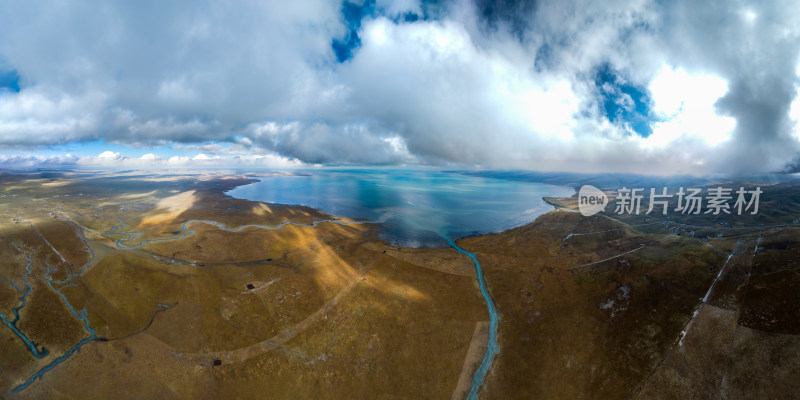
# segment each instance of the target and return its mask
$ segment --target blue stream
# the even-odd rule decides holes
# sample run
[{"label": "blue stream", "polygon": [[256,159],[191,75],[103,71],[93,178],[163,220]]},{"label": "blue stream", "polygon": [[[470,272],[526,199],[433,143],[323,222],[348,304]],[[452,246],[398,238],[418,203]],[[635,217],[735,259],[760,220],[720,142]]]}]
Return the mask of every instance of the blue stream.
[{"label": "blue stream", "polygon": [[78,313],[69,302],[65,296],[60,290],[55,288],[50,281],[47,281],[48,286],[60,296],[73,315],[84,322],[85,328],[90,334],[89,336],[81,340],[62,355],[35,373],[27,380],[12,390],[12,393],[16,393],[26,388],[38,378],[40,378],[47,372],[51,370],[64,361],[76,352],[78,352],[82,346],[92,341],[97,340],[96,331],[90,326],[85,307],[80,314]]},{"label": "blue stream", "polygon": [[[44,282],[59,296],[72,314],[78,319],[84,322],[85,329],[89,332],[89,336],[81,340],[70,348],[62,355],[55,359],[35,373],[24,382],[13,389],[11,393],[16,393],[26,388],[36,380],[78,351],[86,344],[92,341],[100,339],[96,335],[96,331],[91,327],[88,319],[87,312],[85,308],[79,313],[74,308],[67,298],[61,291],[72,284],[65,285],[60,288],[55,288],[54,283],[60,285],[66,283],[86,269],[90,265],[96,255],[83,236],[79,235],[85,245],[85,249],[90,253],[90,257],[86,264],[79,270],[69,275],[64,279],[60,281],[54,281],[50,275],[55,269],[51,267],[46,269]],[[30,275],[30,267],[32,263],[31,257],[26,253],[24,253],[28,262],[26,278]],[[27,292],[32,291],[33,287],[26,282],[25,283],[29,288]],[[28,346],[29,340],[23,336],[21,336]],[[36,357],[40,358],[48,353]],[[6,322],[4,316],[2,321]],[[43,347],[42,351],[47,351]]]},{"label": "blue stream", "polygon": [[3,280],[8,283],[9,283],[18,291],[23,294],[19,299],[21,303],[20,305],[12,310],[14,317],[13,321],[8,321],[6,314],[0,314],[0,320],[14,332],[25,344],[34,357],[39,358],[46,356],[49,352],[42,346],[41,350],[38,349],[36,344],[29,339],[25,334],[20,331],[16,325],[20,319],[19,312],[25,307],[27,297],[33,290],[33,286],[26,281],[30,277],[33,260],[27,253],[23,252],[24,255],[27,261],[26,272],[22,280],[27,289],[23,291],[13,282],[9,280]]},{"label": "blue stream", "polygon": [[490,317],[490,327],[486,353],[474,375],[472,385],[469,393],[467,397],[470,400],[477,399],[478,391],[482,385],[483,381],[491,366],[494,356],[500,351],[497,342],[498,316],[495,305],[486,285],[481,265],[474,253],[465,250],[456,244],[446,233],[443,237],[447,240],[448,244],[460,253],[467,255],[474,263],[477,277],[481,293],[485,299]]}]

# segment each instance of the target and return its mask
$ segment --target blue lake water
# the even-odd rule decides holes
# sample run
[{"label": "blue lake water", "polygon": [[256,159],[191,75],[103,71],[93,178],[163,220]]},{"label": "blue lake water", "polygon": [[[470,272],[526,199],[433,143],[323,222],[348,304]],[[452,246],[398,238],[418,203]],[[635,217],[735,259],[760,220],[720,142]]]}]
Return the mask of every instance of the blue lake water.
[{"label": "blue lake water", "polygon": [[364,219],[382,223],[382,238],[393,244],[411,247],[448,245],[442,235],[455,238],[476,234],[499,232],[531,222],[538,216],[553,209],[541,199],[546,196],[567,197],[575,193],[573,188],[533,182],[514,181],[427,170],[370,169],[307,170],[285,175],[254,175],[260,182],[238,187],[227,193],[233,197],[272,203],[310,206],[335,216]]}]

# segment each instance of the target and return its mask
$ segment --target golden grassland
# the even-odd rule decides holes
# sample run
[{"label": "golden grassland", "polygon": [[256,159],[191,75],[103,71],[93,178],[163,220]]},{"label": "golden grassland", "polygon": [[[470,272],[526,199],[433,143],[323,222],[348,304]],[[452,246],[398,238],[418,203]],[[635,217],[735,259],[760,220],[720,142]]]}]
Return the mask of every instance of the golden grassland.
[{"label": "golden grassland", "polygon": [[[484,388],[485,394],[508,398],[623,398],[631,396],[636,386],[655,365],[679,332],[706,288],[711,282],[721,257],[706,247],[686,239],[644,234],[628,228],[564,239],[572,232],[603,232],[623,225],[604,218],[585,218],[576,213],[553,212],[540,218],[533,224],[501,234],[465,239],[459,242],[464,248],[475,252],[484,267],[485,276],[501,314],[500,337],[501,350]],[[645,244],[643,249],[619,258],[596,264],[589,264],[637,248]]]},{"label": "golden grassland", "polygon": [[[138,232],[142,236],[122,243],[131,247],[145,240],[173,237],[189,219],[215,220],[233,228],[247,224],[274,226],[286,221],[310,225],[315,220],[336,219],[316,210],[235,200],[220,193],[245,179],[195,182],[176,179],[138,184],[143,192],[117,192],[89,185],[68,191],[71,185],[84,184],[82,180],[43,188],[34,180],[15,182],[17,198],[0,208],[3,266],[0,276],[24,288],[26,254],[32,258],[32,271],[25,281],[35,286],[21,312],[19,329],[51,353],[36,360],[9,328],[0,326],[0,387],[4,396],[15,398],[331,398],[450,397],[457,383],[476,322],[488,319],[468,258],[448,249],[431,249],[429,257],[419,250],[399,250],[381,243],[370,225],[322,223],[315,228],[291,225],[272,230],[255,227],[232,233],[201,222],[187,226],[196,234],[177,240],[151,242],[140,249],[116,248],[118,232]],[[23,391],[10,391],[89,334],[45,281],[60,281],[81,270],[91,258],[87,245],[96,253],[87,268],[64,284],[54,285],[78,312],[85,310],[91,326],[102,340],[90,342]],[[9,284],[0,285],[0,311],[8,315],[18,304],[19,293]],[[92,194],[91,198],[80,196],[61,197],[79,190]],[[114,233],[108,230],[126,223]]]},{"label": "golden grassland", "polygon": [[[647,220],[623,221],[605,217],[583,217],[577,213],[555,210],[526,226],[503,233],[463,239],[458,245],[476,253],[500,313],[500,352],[482,390],[482,398],[569,398],[573,399],[656,398],[789,398],[797,392],[800,373],[797,318],[800,311],[797,227],[722,232],[710,240],[678,233],[668,224],[645,224]],[[707,303],[701,302],[707,291],[710,295]],[[569,207],[570,199],[560,203]]]},{"label": "golden grassland", "polygon": [[[416,249],[392,247],[380,241],[372,224],[319,223],[316,227],[289,225],[276,229],[249,227],[236,233],[198,222],[186,227],[196,233],[184,237],[183,224],[192,219],[218,221],[231,229],[252,224],[268,226],[340,219],[309,208],[260,203],[230,198],[223,191],[252,181],[234,174],[126,174],[0,175],[0,312],[10,318],[22,295],[9,281],[23,290],[32,285],[16,327],[50,354],[36,359],[12,329],[0,324],[0,398],[23,399],[162,398],[166,399],[271,398],[460,398],[485,349],[487,312],[469,258],[448,248]],[[568,398],[573,399],[670,398],[790,398],[800,390],[800,273],[800,241],[796,226],[725,230],[722,222],[705,216],[693,228],[650,217],[580,216],[574,199],[546,199],[561,209],[542,216],[531,224],[502,233],[461,239],[459,245],[477,255],[500,316],[498,353],[479,395],[488,399]],[[90,334],[67,306],[86,316],[97,337],[19,393],[11,391]],[[778,224],[791,215],[786,213],[753,222]],[[782,202],[771,197],[765,208]]]}]

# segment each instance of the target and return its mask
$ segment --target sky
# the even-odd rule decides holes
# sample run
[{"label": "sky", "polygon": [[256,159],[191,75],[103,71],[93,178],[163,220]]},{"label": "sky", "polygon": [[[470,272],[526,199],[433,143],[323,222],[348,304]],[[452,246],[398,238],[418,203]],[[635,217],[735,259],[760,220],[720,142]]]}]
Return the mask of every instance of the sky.
[{"label": "sky", "polygon": [[0,166],[82,165],[132,168],[206,166],[289,168],[322,165],[420,165],[453,168],[483,168],[552,171],[675,174],[797,172],[800,168],[800,8],[792,1],[624,1],[396,0],[357,0],[235,1],[23,2],[0,0]]}]

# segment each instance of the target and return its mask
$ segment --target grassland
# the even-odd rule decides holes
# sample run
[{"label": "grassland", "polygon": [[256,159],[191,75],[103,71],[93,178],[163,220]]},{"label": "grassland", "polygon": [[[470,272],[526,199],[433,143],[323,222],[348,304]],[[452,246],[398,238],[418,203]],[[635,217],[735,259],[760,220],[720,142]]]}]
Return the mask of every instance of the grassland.
[{"label": "grassland", "polygon": [[[225,190],[252,181],[232,173],[68,172],[0,173],[0,313],[15,324],[0,326],[0,399],[174,398],[179,399],[385,398],[460,398],[485,348],[488,316],[469,258],[449,248],[415,249],[392,247],[379,240],[375,227],[305,208],[239,200],[224,195]],[[601,214],[586,218],[575,212],[575,199],[547,199],[559,208],[522,227],[501,233],[461,239],[457,244],[477,255],[500,316],[499,351],[479,395],[485,399],[792,398],[800,389],[800,293],[797,184],[776,183],[762,203],[763,214],[740,219],[703,215],[695,218]]]},{"label": "grassland", "polygon": [[[529,225],[503,233],[463,239],[458,244],[479,256],[491,293],[501,311],[500,342],[502,347],[481,394],[485,398],[651,399],[792,398],[797,394],[800,375],[797,316],[800,309],[798,286],[798,192],[797,182],[771,184],[759,215],[733,216],[724,215],[674,216],[600,214],[586,218],[577,213],[577,199],[546,199],[559,209]],[[707,184],[739,185],[736,181]],[[616,193],[606,188],[612,203]]]},{"label": "grassland", "polygon": [[[176,240],[148,241],[178,237],[184,221],[195,219],[218,221],[233,229],[242,225],[276,226],[284,222],[307,224],[321,220],[349,222],[311,209],[234,200],[221,192],[248,180],[218,176],[163,177],[153,180],[151,176],[99,176],[67,178],[4,176],[5,197],[0,212],[3,263],[0,290],[0,313],[7,315],[20,304],[18,288],[33,287],[20,313],[19,330],[50,353],[37,359],[11,329],[0,326],[0,393],[9,398],[391,398],[450,397],[459,378],[476,323],[488,319],[467,258],[450,249],[431,249],[429,253],[391,248],[379,241],[371,225],[362,224],[319,223],[315,228],[289,224],[276,230],[254,227],[232,233],[201,222],[187,227],[196,233]],[[21,390],[13,391],[90,335],[81,317],[82,311],[96,337]],[[116,246],[132,232],[139,235]],[[126,249],[145,242],[141,248]]]}]

